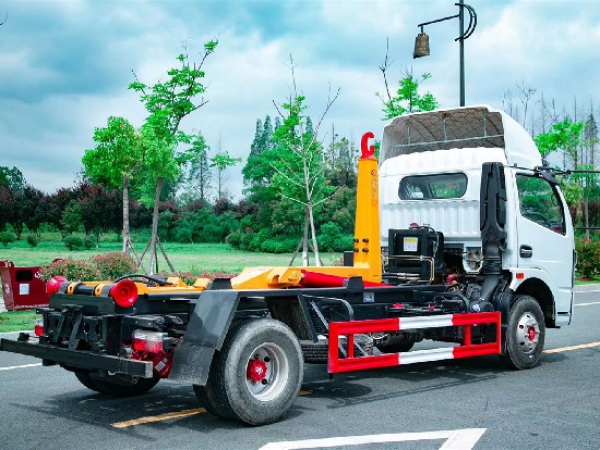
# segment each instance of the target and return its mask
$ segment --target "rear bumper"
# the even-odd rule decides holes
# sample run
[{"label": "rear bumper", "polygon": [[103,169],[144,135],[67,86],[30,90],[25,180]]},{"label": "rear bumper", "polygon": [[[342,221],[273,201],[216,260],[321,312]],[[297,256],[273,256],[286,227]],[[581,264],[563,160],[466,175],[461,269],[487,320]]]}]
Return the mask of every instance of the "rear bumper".
[{"label": "rear bumper", "polygon": [[72,350],[48,346],[35,343],[17,341],[6,339],[0,339],[0,351],[5,351],[22,354],[35,357],[51,363],[57,363],[88,370],[105,370],[110,372],[146,378],[151,378],[153,375],[153,364],[149,361],[140,361],[127,359],[111,355],[98,354],[79,350]]}]

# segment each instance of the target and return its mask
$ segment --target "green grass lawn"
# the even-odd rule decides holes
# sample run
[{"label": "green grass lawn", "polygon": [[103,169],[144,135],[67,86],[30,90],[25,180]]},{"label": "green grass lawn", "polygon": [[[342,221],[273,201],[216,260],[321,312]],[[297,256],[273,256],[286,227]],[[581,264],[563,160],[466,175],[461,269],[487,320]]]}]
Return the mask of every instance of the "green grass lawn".
[{"label": "green grass lawn", "polygon": [[[163,243],[164,248],[170,261],[177,272],[191,272],[198,275],[204,271],[213,272],[239,273],[243,268],[252,266],[289,265],[292,253],[274,254],[247,252],[233,249],[229,244],[197,244]],[[75,251],[69,251],[59,239],[50,240],[42,235],[42,241],[36,248],[30,248],[24,240],[9,244],[8,248],[0,247],[0,261],[9,260],[20,267],[48,265],[55,258],[87,259],[92,256],[104,253],[121,251],[121,243],[113,239],[101,241],[98,249]],[[325,265],[331,265],[341,257],[340,253],[324,253],[321,258]],[[168,266],[159,249],[159,270],[168,270]],[[146,242],[135,242],[134,246],[140,256],[146,245]],[[294,265],[301,265],[301,258],[297,257]],[[149,251],[143,261],[147,264]]]},{"label": "green grass lawn", "polygon": [[33,330],[35,321],[38,316],[34,311],[16,311],[12,312],[8,312],[0,313],[0,332],[5,332],[22,331]]}]

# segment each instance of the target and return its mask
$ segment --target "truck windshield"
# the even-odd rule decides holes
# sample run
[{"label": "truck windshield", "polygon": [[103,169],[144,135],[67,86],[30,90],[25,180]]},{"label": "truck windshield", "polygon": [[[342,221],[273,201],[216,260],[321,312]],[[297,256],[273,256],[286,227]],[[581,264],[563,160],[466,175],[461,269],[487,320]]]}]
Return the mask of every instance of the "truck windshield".
[{"label": "truck windshield", "polygon": [[468,179],[465,173],[447,173],[445,174],[436,174],[412,176],[405,177],[400,181],[399,190],[399,196],[401,200],[438,199],[446,199],[459,198],[463,197],[466,192]]},{"label": "truck windshield", "polygon": [[532,176],[517,174],[516,178],[518,191],[521,215],[527,219],[556,232],[560,234],[565,234],[565,229],[564,214],[561,202],[554,188],[544,179]]}]

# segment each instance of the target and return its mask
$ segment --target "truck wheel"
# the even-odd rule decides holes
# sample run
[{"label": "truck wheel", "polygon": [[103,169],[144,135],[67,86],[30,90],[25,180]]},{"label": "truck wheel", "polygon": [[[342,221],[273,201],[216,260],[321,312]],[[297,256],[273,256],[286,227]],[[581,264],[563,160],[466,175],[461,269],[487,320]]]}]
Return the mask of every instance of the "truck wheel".
[{"label": "truck wheel", "polygon": [[545,337],[545,326],[543,314],[539,304],[533,297],[525,295],[518,295],[510,311],[506,331],[506,348],[505,353],[502,357],[503,361],[509,368],[521,370],[533,368],[539,361],[543,350]]},{"label": "truck wheel", "polygon": [[289,410],[298,395],[303,377],[303,366],[302,353],[297,337],[286,325],[276,320],[268,319],[260,319],[241,323],[230,330],[220,351],[215,354],[206,387],[194,387],[199,399],[208,410],[223,418],[236,420],[251,425],[261,425],[276,422]]},{"label": "truck wheel", "polygon": [[100,392],[99,388],[97,386],[94,381],[91,377],[89,372],[79,371],[74,371],[74,374],[81,384],[87,388],[96,392]]},{"label": "truck wheel", "polygon": [[115,383],[94,377],[90,377],[96,387],[95,391],[117,397],[123,397],[139,395],[148,391],[154,387],[161,378],[154,376],[156,377],[151,378],[129,377],[129,384]]}]

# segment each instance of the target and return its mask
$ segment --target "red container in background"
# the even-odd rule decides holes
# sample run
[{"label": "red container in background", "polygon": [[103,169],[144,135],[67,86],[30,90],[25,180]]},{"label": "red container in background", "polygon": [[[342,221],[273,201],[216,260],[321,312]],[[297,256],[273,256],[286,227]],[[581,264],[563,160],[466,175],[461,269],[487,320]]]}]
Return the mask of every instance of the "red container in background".
[{"label": "red container in background", "polygon": [[2,285],[2,291],[5,307],[9,311],[24,310],[35,309],[39,307],[47,307],[49,303],[49,298],[46,292],[45,283],[41,277],[41,267],[16,267],[12,261],[0,261],[0,278]]}]

